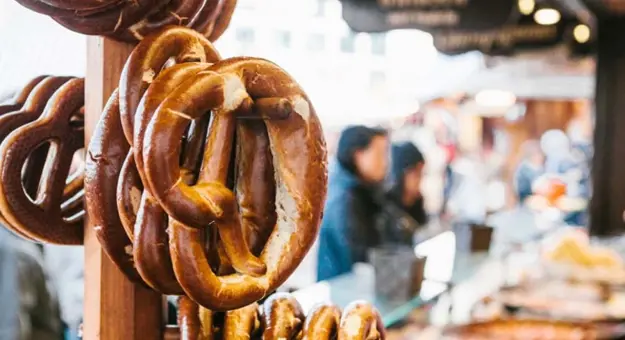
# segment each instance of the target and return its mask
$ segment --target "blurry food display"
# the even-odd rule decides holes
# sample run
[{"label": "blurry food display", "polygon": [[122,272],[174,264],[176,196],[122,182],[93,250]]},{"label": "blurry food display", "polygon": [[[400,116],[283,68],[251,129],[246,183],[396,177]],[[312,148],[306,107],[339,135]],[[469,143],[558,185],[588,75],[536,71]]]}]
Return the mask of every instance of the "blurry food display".
[{"label": "blurry food display", "polygon": [[533,316],[539,316],[561,320],[590,321],[609,321],[625,319],[625,306],[622,302],[625,298],[625,291],[614,291],[609,287],[596,284],[567,282],[563,281],[547,281],[545,282],[536,282],[532,284],[505,289],[497,294],[497,299],[510,310],[518,310],[525,313],[529,313]]},{"label": "blurry food display", "polygon": [[615,285],[625,285],[625,266],[623,260],[616,251],[606,247],[591,245],[586,238],[582,238],[575,235],[565,235],[553,248],[545,253],[545,261],[544,265],[546,274],[551,277],[582,282],[594,282]]},{"label": "blurry food display", "polygon": [[597,339],[597,332],[594,326],[587,324],[580,324],[540,320],[493,320],[495,321],[481,322],[450,328],[445,331],[440,339],[449,340],[484,340],[495,339],[499,340],[503,339],[514,340],[561,340],[563,339],[576,340]]}]

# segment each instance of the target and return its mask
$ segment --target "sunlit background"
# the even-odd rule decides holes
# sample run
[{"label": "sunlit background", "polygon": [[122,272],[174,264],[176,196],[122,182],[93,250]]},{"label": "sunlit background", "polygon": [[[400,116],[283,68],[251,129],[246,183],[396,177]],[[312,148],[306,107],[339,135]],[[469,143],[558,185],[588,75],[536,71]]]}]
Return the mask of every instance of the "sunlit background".
[{"label": "sunlit background", "polygon": [[[354,34],[341,19],[341,5],[338,0],[239,0],[239,5],[229,29],[217,44],[223,56],[251,55],[266,58],[276,62],[294,75],[310,95],[323,122],[328,127],[338,127],[351,123],[375,124],[393,117],[402,117],[416,112],[422,102],[435,96],[443,90],[460,86],[473,73],[483,65],[483,57],[476,53],[454,58],[444,56],[436,52],[429,34],[418,31],[397,31],[386,34]],[[23,8],[13,1],[1,1],[0,6],[0,75],[5,89],[18,86],[33,76],[41,74],[55,74],[84,75],[86,58],[84,37],[63,28],[48,18]]]}]

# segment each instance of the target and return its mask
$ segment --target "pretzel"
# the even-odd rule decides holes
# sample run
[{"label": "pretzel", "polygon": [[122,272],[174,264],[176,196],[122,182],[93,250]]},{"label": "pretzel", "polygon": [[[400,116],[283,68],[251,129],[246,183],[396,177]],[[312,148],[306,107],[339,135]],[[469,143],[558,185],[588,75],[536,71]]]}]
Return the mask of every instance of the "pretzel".
[{"label": "pretzel", "polygon": [[262,338],[266,340],[295,339],[301,331],[304,323],[304,314],[299,303],[290,294],[280,293],[276,293],[271,296],[263,303],[261,317],[263,328]]},{"label": "pretzel", "polygon": [[246,340],[252,338],[260,327],[259,312],[259,307],[257,303],[254,303],[236,310],[227,311],[225,316],[222,339],[225,340]]},{"label": "pretzel", "polygon": [[336,339],[340,322],[341,312],[339,308],[330,304],[321,304],[312,309],[307,316],[303,331],[303,335],[302,340],[329,340]]},{"label": "pretzel", "polygon": [[[327,182],[326,153],[320,124],[309,100],[297,84],[282,69],[262,59],[236,58],[214,64],[209,71],[199,73],[172,92],[159,107],[145,136],[143,151],[147,181],[153,194],[170,216],[170,245],[173,265],[179,282],[187,294],[200,304],[214,310],[225,310],[238,308],[260,299],[284,282],[303,258],[314,241],[318,230]],[[248,249],[244,238],[237,235],[241,230],[238,205],[232,192],[225,187],[231,146],[227,141],[232,140],[235,109],[250,108],[247,113],[258,118],[269,118],[266,122],[278,189],[276,196],[277,222],[259,258],[267,269],[265,274],[258,276],[261,268],[253,255],[236,253]],[[187,122],[211,110],[215,115],[208,138],[201,175],[196,185],[190,186],[180,181],[181,173],[177,160],[180,149],[178,144]],[[215,221],[228,256],[238,273],[219,277],[214,274],[203,250],[206,221]],[[248,177],[252,171],[238,157],[238,180]]]},{"label": "pretzel", "polygon": [[206,37],[213,41],[219,38],[229,23],[233,11],[237,0],[90,0],[86,1],[72,0],[15,0],[20,4],[36,12],[50,16],[61,25],[76,32],[89,35],[102,35],[129,42],[141,41],[143,37],[168,25],[178,25],[187,27],[200,32]]},{"label": "pretzel", "polygon": [[211,340],[215,339],[232,340],[249,340],[254,334],[259,327],[258,312],[258,305],[254,303],[239,309],[226,312],[223,316],[223,322],[221,325],[218,313],[208,310],[200,306],[184,295],[179,298],[178,323],[182,340]]},{"label": "pretzel", "polygon": [[46,78],[46,76],[40,76],[35,78],[30,81],[11,99],[5,104],[0,106],[0,115],[10,112],[14,111],[19,110],[26,101],[31,92],[35,87],[38,84]]},{"label": "pretzel", "polygon": [[[15,99],[15,103],[20,103],[21,110],[6,113],[0,116],[0,142],[4,141],[8,135],[21,126],[31,122],[38,118],[42,113],[49,99],[60,86],[72,78],[66,77],[39,77],[29,83],[26,87]],[[22,171],[22,179],[19,183],[23,183],[24,189],[31,197],[35,197],[38,189],[42,171],[47,157],[48,150],[47,146],[42,146],[29,155],[27,162]],[[8,228],[17,234],[27,239],[31,238],[0,216],[2,223]],[[26,99],[22,96],[28,92]]]},{"label": "pretzel", "polygon": [[[64,218],[61,206],[63,195],[72,157],[75,152],[84,145],[84,128],[70,122],[71,116],[80,110],[84,103],[84,79],[71,79],[57,90],[49,101],[43,114],[36,120],[20,127],[5,139],[0,148],[0,154],[4,155],[0,161],[0,212],[11,225],[33,239],[58,244],[82,244],[83,240],[82,215]],[[50,154],[54,155],[46,163],[41,180],[43,185],[34,202],[28,197],[22,186],[21,170],[29,155],[46,141],[50,142]]]},{"label": "pretzel", "polygon": [[[168,86],[161,88],[165,96],[176,84],[177,70],[190,66],[182,71],[182,75],[191,70],[198,71],[208,66],[176,65],[165,69],[162,73],[162,82],[154,84],[145,100],[140,99],[148,88],[144,80],[152,80],[171,58],[184,62],[187,57],[200,60],[217,60],[219,56],[210,43],[196,32],[180,27],[168,27],[163,34],[145,39],[135,49],[126,63],[120,82],[120,87],[125,93],[137,91],[134,95],[121,96],[117,90],[109,99],[118,107],[118,101],[123,98],[126,105],[125,125],[127,134],[123,141],[118,139],[121,128],[121,116],[119,110],[114,112],[115,120],[110,126],[120,123],[119,129],[103,126],[99,135],[93,139],[105,139],[101,146],[97,141],[92,141],[92,145],[107,157],[113,157],[115,161],[92,164],[94,183],[101,183],[91,192],[96,193],[103,191],[102,195],[93,194],[88,197],[87,204],[91,211],[99,217],[96,225],[102,228],[99,239],[110,257],[132,280],[143,281],[151,287],[166,294],[178,294],[182,292],[172,272],[169,258],[168,239],[163,227],[167,222],[167,217],[159,206],[154,204],[149,191],[144,189],[140,174],[142,168],[134,165],[135,161],[141,162],[143,158],[133,157],[133,149],[141,148],[142,141],[126,155],[125,161],[119,160],[119,154],[106,155],[107,150],[119,152],[111,147],[115,144],[132,142],[134,120],[140,121],[147,115],[151,105],[159,104],[150,100],[161,83]],[[117,183],[117,201],[109,190]],[[149,119],[137,125],[139,135],[142,128],[149,123]],[[106,206],[107,213],[101,214],[101,206]],[[196,56],[197,49],[204,51],[202,56]],[[105,171],[95,169],[104,167],[115,168]],[[143,78],[146,73],[152,75],[149,79]],[[119,232],[123,230],[127,232],[125,236]],[[139,236],[134,239],[135,229]],[[91,188],[87,182],[87,189]],[[116,218],[118,212],[120,219]]]},{"label": "pretzel", "polygon": [[[63,84],[72,79],[71,77],[47,77],[38,82],[32,90],[20,110],[3,114],[0,118],[0,142],[4,141],[8,135],[18,128],[39,118],[43,112],[48,101],[52,96]],[[31,197],[36,196],[42,169],[45,164],[49,147],[46,145],[42,145],[32,152],[29,156],[25,166],[23,176],[25,189]],[[77,182],[72,178],[68,184],[64,198],[68,198],[76,194],[82,187],[82,182]],[[78,173],[79,181],[81,179]]]},{"label": "pretzel", "polygon": [[355,301],[346,307],[341,318],[340,326],[338,336],[338,340],[383,340],[386,338],[384,326],[379,313],[371,304],[363,301]]},{"label": "pretzel", "polygon": [[116,185],[125,158],[128,153],[129,147],[122,132],[117,91],[115,91],[111,96],[105,107],[91,139],[87,153],[85,171],[85,195],[89,226],[94,229],[96,235],[105,252],[109,257],[129,279],[135,282],[143,282],[134,266],[132,254],[132,245],[122,226],[117,210]]},{"label": "pretzel", "polygon": [[181,340],[213,340],[214,336],[213,321],[214,313],[200,306],[187,297],[182,295],[178,300],[178,324],[180,331],[180,336]]}]

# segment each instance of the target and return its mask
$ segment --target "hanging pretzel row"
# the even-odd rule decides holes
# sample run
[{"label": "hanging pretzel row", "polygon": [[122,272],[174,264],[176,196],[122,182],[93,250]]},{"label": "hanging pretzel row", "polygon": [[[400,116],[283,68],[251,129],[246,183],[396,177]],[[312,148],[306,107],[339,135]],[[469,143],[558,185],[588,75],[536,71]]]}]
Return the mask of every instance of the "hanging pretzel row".
[{"label": "hanging pretzel row", "polygon": [[289,294],[278,293],[271,296],[260,306],[255,303],[242,308],[222,313],[210,311],[198,305],[186,297],[180,297],[179,302],[178,322],[182,339],[215,340],[246,340],[251,339],[280,340],[385,340],[385,329],[379,314],[373,306],[365,302],[357,301],[347,306],[342,314],[339,308],[331,304],[322,304],[313,308],[306,318],[300,304]]},{"label": "hanging pretzel row", "polygon": [[[44,242],[59,244],[81,244],[83,240],[83,178],[82,159],[73,155],[84,146],[83,128],[84,124],[84,115],[82,111],[84,103],[84,80],[70,77],[50,77],[42,76],[31,81],[18,94],[12,104],[0,107],[0,220],[8,228],[24,238]],[[74,165],[74,172],[69,168]]]},{"label": "hanging pretzel row", "polygon": [[189,27],[198,32],[212,41],[217,40],[223,33],[229,24],[231,16],[236,5],[236,0],[66,0],[15,0],[20,4],[36,12],[50,16],[56,21],[65,27],[76,32],[89,35],[102,35],[129,42],[140,41],[147,35],[168,25],[177,25]]},{"label": "hanging pretzel row", "polygon": [[111,97],[97,126],[88,151],[85,182],[87,206],[91,224],[106,252],[128,277],[165,294],[185,294],[205,308],[216,311],[234,310],[258,301],[281,285],[295,269],[312,245],[318,231],[327,183],[325,144],[318,119],[307,97],[296,82],[283,70],[268,61],[252,58],[235,58],[223,60],[207,39],[197,32],[181,27],[168,27],[140,42],[127,61],[121,76],[119,88]]}]

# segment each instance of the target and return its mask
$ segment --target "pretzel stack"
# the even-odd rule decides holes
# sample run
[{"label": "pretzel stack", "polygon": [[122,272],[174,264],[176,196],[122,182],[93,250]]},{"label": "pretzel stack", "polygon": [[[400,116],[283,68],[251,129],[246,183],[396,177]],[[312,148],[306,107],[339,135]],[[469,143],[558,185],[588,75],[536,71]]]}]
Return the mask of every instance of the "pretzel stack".
[{"label": "pretzel stack", "polygon": [[237,309],[258,301],[277,288],[295,269],[314,242],[320,222],[327,184],[326,151],[320,123],[306,94],[286,72],[268,61],[254,58],[235,58],[222,60],[209,41],[197,32],[181,27],[169,27],[158,33],[145,38],[133,51],[124,67],[118,89],[109,99],[88,149],[85,188],[90,221],[107,253],[129,278],[141,282],[164,294],[185,294],[206,308],[217,311]]},{"label": "pretzel stack", "polygon": [[385,339],[385,331],[379,314],[370,304],[358,301],[351,304],[341,313],[339,308],[330,304],[322,304],[317,306],[305,317],[300,305],[291,295],[279,293],[273,295],[260,305],[256,303],[243,308],[222,313],[217,313],[199,307],[186,297],[181,297],[179,301],[180,308],[178,319],[182,339],[212,339],[235,340],[252,339],[275,340],[281,339],[290,340],[380,340]]},{"label": "pretzel stack", "polygon": [[81,157],[74,157],[84,146],[84,80],[79,78],[42,76],[34,79],[25,86],[10,103],[0,106],[0,221],[8,228],[25,239],[56,244],[83,244],[83,225],[84,169]]},{"label": "pretzel stack", "polygon": [[68,29],[83,34],[108,36],[118,40],[132,42],[141,41],[143,37],[168,25],[177,25],[189,27],[195,30],[213,42],[220,37],[228,26],[236,4],[236,0],[15,0],[20,4],[36,12],[47,15]]}]

